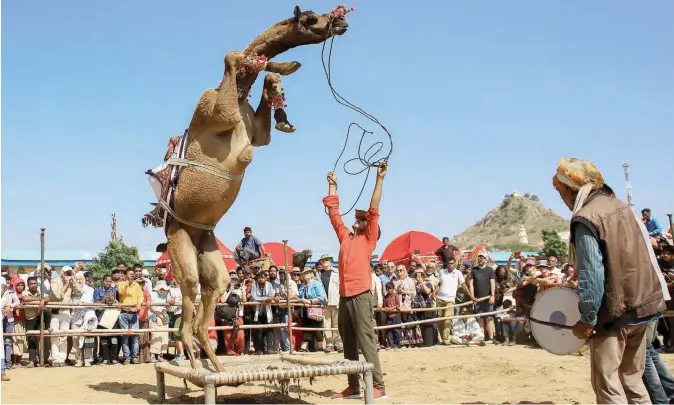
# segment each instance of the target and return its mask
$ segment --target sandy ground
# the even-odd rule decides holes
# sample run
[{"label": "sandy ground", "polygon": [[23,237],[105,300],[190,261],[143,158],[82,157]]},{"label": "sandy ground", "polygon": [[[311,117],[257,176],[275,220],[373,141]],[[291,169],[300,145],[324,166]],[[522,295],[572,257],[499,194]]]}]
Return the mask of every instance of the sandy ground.
[{"label": "sandy ground", "polygon": [[[409,403],[594,403],[589,378],[589,360],[581,356],[556,356],[539,349],[524,347],[502,347],[494,346],[463,348],[438,346],[434,347],[380,352],[388,398],[377,402],[394,404]],[[153,364],[138,365],[93,366],[88,368],[63,367],[59,368],[13,369],[9,373],[11,381],[2,383],[1,403],[157,403],[156,380]],[[219,387],[218,403],[363,403],[358,400],[331,400],[330,395],[346,387],[346,377],[320,377],[311,386],[308,380],[301,380],[299,398],[296,383],[291,387],[290,398],[278,394],[276,389],[260,383],[252,383],[235,388]],[[203,391],[190,384],[190,391],[186,392],[181,379],[166,375],[167,397],[173,403],[203,403]],[[663,355],[669,366],[674,365],[674,355]],[[321,353],[310,355],[338,359],[339,355],[326,355]]]}]

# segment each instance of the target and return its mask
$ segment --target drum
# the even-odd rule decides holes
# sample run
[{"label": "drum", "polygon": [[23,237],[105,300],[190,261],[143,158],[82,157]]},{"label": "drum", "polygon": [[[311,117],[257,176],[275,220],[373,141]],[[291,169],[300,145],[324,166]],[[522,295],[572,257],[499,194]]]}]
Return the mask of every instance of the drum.
[{"label": "drum", "polygon": [[[580,320],[579,297],[573,290],[562,287],[545,290],[535,300],[530,313],[530,317],[537,320],[563,325],[573,326]],[[559,355],[576,354],[585,343],[584,339],[577,338],[572,332],[570,328],[564,328],[546,325],[531,320],[530,325],[534,338],[542,348],[551,353]]]}]

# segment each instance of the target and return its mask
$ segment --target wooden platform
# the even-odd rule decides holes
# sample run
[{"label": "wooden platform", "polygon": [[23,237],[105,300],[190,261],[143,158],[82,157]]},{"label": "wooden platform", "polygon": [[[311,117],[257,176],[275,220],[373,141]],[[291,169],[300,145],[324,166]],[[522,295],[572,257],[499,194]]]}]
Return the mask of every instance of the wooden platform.
[{"label": "wooden platform", "polygon": [[373,374],[374,367],[371,363],[356,361],[348,361],[342,360],[334,361],[318,359],[307,356],[280,355],[261,358],[256,356],[236,357],[222,357],[221,364],[226,367],[233,367],[237,366],[246,368],[221,373],[214,370],[207,360],[200,360],[202,368],[192,369],[189,361],[157,363],[155,367],[157,378],[157,394],[160,401],[164,403],[166,399],[165,391],[165,373],[188,381],[197,386],[204,388],[205,396],[205,404],[216,404],[217,387],[234,385],[257,381],[274,381],[281,382],[293,379],[336,375],[355,374],[362,375],[364,382],[364,396],[365,404],[373,404]]}]

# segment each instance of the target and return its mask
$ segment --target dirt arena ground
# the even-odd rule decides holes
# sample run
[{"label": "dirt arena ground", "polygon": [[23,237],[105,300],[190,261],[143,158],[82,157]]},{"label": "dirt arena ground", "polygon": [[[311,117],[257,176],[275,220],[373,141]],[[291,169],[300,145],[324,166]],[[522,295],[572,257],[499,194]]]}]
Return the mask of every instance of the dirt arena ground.
[{"label": "dirt arena ground", "polygon": [[[554,356],[542,350],[525,347],[502,347],[494,346],[463,348],[438,346],[436,347],[380,352],[388,398],[377,402],[391,404],[412,403],[594,403],[589,378],[589,360],[581,356]],[[9,370],[11,381],[2,383],[1,403],[156,403],[156,380],[153,364],[145,364],[134,366],[106,366],[23,369]],[[253,383],[241,386],[236,389],[224,387],[218,389],[218,403],[363,403],[358,400],[333,401],[329,396],[345,387],[347,377],[321,377],[311,385],[307,379],[300,383],[301,392],[299,400],[296,384],[291,387],[290,398],[280,395],[274,388],[267,388],[266,395],[264,383]],[[185,391],[182,380],[166,375],[167,395],[171,403],[203,403],[203,391],[190,384],[190,392]],[[669,366],[674,366],[674,355],[663,355]],[[322,358],[340,358],[336,355],[313,354]]]}]

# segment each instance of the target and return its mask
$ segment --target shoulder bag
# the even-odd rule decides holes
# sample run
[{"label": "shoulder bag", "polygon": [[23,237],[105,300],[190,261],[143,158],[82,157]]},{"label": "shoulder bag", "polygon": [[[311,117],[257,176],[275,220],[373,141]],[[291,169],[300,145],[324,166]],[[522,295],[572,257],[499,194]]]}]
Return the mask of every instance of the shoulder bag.
[{"label": "shoulder bag", "polygon": [[[311,307],[307,309],[307,317],[312,320],[317,321],[323,321],[324,319],[324,308],[319,308]],[[308,298],[308,293],[309,285],[307,285],[305,289],[305,298]]]}]

